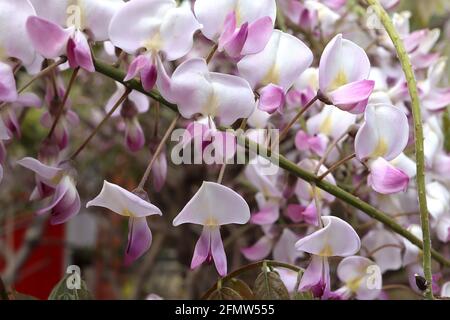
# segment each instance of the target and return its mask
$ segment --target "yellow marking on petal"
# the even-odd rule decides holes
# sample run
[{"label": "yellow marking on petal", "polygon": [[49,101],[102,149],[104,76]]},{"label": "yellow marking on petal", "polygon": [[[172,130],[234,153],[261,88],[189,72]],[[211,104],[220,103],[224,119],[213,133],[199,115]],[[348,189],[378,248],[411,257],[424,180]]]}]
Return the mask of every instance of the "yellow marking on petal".
[{"label": "yellow marking on petal", "polygon": [[205,222],[204,221],[204,226],[210,227],[214,227],[218,226],[218,223],[217,219],[211,216],[210,217],[209,216]]},{"label": "yellow marking on petal", "polygon": [[330,86],[330,91],[332,91],[348,83],[348,79],[346,74],[345,71],[341,70],[340,70],[332,82]]},{"label": "yellow marking on petal", "polygon": [[319,256],[321,256],[328,257],[333,255],[333,251],[330,245],[328,243],[322,250],[319,254]]},{"label": "yellow marking on petal", "polygon": [[135,217],[134,213],[127,209],[125,209],[122,211],[122,215],[124,216],[131,217]]},{"label": "yellow marking on petal", "polygon": [[328,135],[331,133],[333,121],[331,115],[327,115],[325,119],[321,124],[319,128],[319,131],[324,134],[327,135]]},{"label": "yellow marking on petal", "polygon": [[388,146],[386,141],[384,138],[380,138],[376,147],[372,154],[372,157],[375,158],[384,156],[387,152],[388,150]]},{"label": "yellow marking on petal", "polygon": [[267,85],[272,83],[274,84],[278,84],[280,81],[280,73],[277,66],[276,67],[275,63],[265,76],[262,81],[261,81],[263,85]]},{"label": "yellow marking on petal", "polygon": [[352,279],[346,283],[346,285],[352,292],[356,292],[359,288],[361,284],[362,279],[361,277],[357,277],[357,278]]},{"label": "yellow marking on petal", "polygon": [[145,42],[143,46],[149,51],[152,52],[157,52],[161,50],[163,46],[163,41],[159,32],[158,32],[155,34]]},{"label": "yellow marking on petal", "polygon": [[56,185],[57,184],[60,182],[63,177],[63,172],[59,172],[58,174],[53,177],[50,181],[51,183]]}]

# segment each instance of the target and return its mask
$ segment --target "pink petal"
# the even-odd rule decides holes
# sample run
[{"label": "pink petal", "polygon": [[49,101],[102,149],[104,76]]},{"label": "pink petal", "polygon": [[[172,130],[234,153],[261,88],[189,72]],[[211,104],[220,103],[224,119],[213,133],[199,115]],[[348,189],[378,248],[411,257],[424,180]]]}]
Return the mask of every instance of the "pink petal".
[{"label": "pink petal", "polygon": [[125,78],[124,79],[125,82],[130,80],[134,78],[145,68],[149,67],[151,64],[151,60],[149,56],[147,55],[138,55],[137,57],[133,59],[128,68],[128,70]]},{"label": "pink petal", "polygon": [[62,170],[56,167],[48,166],[42,163],[36,159],[29,157],[27,157],[17,161],[17,165],[18,164],[34,172],[39,176],[45,179],[46,180],[51,180],[53,179],[62,172]]},{"label": "pink petal", "polygon": [[141,81],[143,86],[145,90],[149,92],[152,90],[156,83],[158,74],[157,73],[157,67],[153,64],[149,65],[151,66],[145,68],[141,70]]},{"label": "pink petal", "polygon": [[219,51],[223,51],[225,44],[229,43],[232,39],[235,33],[237,25],[236,20],[236,16],[235,11],[231,11],[227,16],[225,20],[223,29],[222,33],[219,38],[218,43],[218,49]]},{"label": "pink petal", "polygon": [[262,236],[256,243],[249,247],[241,248],[241,252],[245,257],[246,258],[251,261],[256,261],[264,259],[269,255],[272,249],[273,243],[272,239],[266,236]]},{"label": "pink petal", "polygon": [[16,86],[16,84],[12,68],[6,63],[0,62],[0,102],[12,102],[16,100],[18,96]]},{"label": "pink petal", "polygon": [[329,270],[328,262],[325,262],[326,258],[316,256],[312,256],[311,261],[304,273],[301,279],[299,286],[299,291],[304,291],[311,290],[314,296],[318,298],[323,296],[325,292],[326,287],[329,287]]},{"label": "pink petal", "polygon": [[267,44],[271,36],[273,29],[273,23],[272,19],[268,16],[259,19],[251,23],[248,27],[248,35],[244,46],[241,52],[242,55],[255,54],[263,50]]},{"label": "pink petal", "polygon": [[95,68],[93,62],[90,48],[87,40],[84,34],[80,31],[76,31],[74,36],[68,40],[67,49],[67,53],[69,64],[72,68],[80,67],[90,72],[94,72]]},{"label": "pink petal", "polygon": [[268,203],[267,205],[258,212],[252,215],[250,222],[254,224],[263,225],[272,224],[276,222],[278,220],[279,216],[279,206],[276,204],[272,204]]},{"label": "pink petal", "polygon": [[260,98],[258,108],[263,111],[270,113],[272,113],[281,108],[285,102],[285,96],[283,88],[279,86],[273,84],[269,84],[260,90]]},{"label": "pink petal", "polygon": [[126,145],[131,152],[136,152],[143,148],[145,144],[145,136],[143,131],[142,128],[137,120],[138,119],[133,119],[130,121],[126,121],[126,128],[125,137]]},{"label": "pink petal", "polygon": [[223,241],[222,241],[219,227],[216,227],[211,230],[211,250],[212,256],[214,260],[215,265],[218,272],[222,277],[226,275],[227,273],[227,260],[226,255],[224,250]]},{"label": "pink petal", "polygon": [[225,44],[224,43],[224,48],[227,53],[230,57],[237,58],[241,56],[242,55],[242,51],[247,39],[248,35],[248,23],[244,23],[241,27],[229,41]]},{"label": "pink petal", "polygon": [[210,252],[211,242],[211,229],[206,227],[204,227],[202,231],[201,235],[196,244],[193,255],[191,263],[191,269],[195,269],[196,268],[200,265],[205,262],[208,257]]},{"label": "pink petal", "polygon": [[152,234],[145,217],[130,217],[129,222],[129,228],[128,241],[127,248],[125,254],[125,265],[129,265],[139,258],[150,248],[152,241]]},{"label": "pink petal", "polygon": [[[349,111],[349,109],[353,109],[355,104],[362,101],[366,101],[369,97],[373,90],[375,85],[375,82],[371,80],[363,80],[355,82],[344,85],[333,91],[328,94],[328,97],[334,105],[346,111]],[[357,110],[362,112],[365,110]]]},{"label": "pink petal", "polygon": [[404,191],[407,189],[409,183],[409,179],[408,175],[401,170],[396,168],[386,160],[380,157],[373,161],[370,167],[371,172],[369,178],[369,183],[375,191],[384,194],[390,194],[399,192]]},{"label": "pink petal", "polygon": [[68,31],[64,29],[52,22],[36,16],[30,16],[27,21],[26,24],[27,31],[32,44],[41,55],[48,59],[53,59],[63,54],[70,35]]}]

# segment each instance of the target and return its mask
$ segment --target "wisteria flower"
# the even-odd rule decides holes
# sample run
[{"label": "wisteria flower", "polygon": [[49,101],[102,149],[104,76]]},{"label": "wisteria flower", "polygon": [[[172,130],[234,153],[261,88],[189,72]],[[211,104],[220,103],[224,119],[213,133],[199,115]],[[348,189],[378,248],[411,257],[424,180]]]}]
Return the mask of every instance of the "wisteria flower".
[{"label": "wisteria flower", "polygon": [[128,242],[125,254],[125,264],[129,265],[140,257],[150,248],[152,241],[152,234],[145,217],[153,215],[163,215],[159,208],[152,204],[147,199],[143,199],[136,194],[128,191],[117,185],[104,181],[102,189],[99,195],[95,198],[87,203],[86,207],[96,206],[106,208],[122,216],[129,218],[129,224]]},{"label": "wisteria flower", "polygon": [[352,255],[359,251],[361,243],[358,235],[350,225],[342,219],[332,216],[326,216],[321,218],[324,227],[299,240],[295,245],[297,250],[309,253],[312,255],[311,261],[308,267],[305,271],[300,281],[299,290],[304,291],[310,290],[314,295],[323,299],[329,298],[331,294],[330,287],[330,275],[328,257],[337,256],[344,257]]},{"label": "wisteria flower", "polygon": [[250,54],[254,54],[263,50],[270,38],[276,18],[276,4],[275,0],[261,0],[256,2],[251,0],[218,0],[213,2],[208,0],[196,0],[194,6],[195,14],[199,22],[203,25],[202,32],[205,37],[217,43],[219,51],[225,51],[230,57],[237,58]]},{"label": "wisteria flower", "polygon": [[64,54],[66,54],[71,68],[81,67],[87,71],[91,72],[95,71],[91,51],[88,40],[97,41],[103,41],[108,39],[108,26],[111,19],[114,14],[123,4],[123,0],[79,0],[75,6],[70,0],[52,0],[48,1],[38,0],[32,0],[37,16],[32,16],[27,19],[26,26],[27,31],[32,44],[38,53],[48,59],[54,59]]},{"label": "wisteria flower", "polygon": [[281,31],[275,30],[272,34],[268,43],[262,51],[256,54],[245,57],[237,63],[239,74],[249,81],[250,85],[255,89],[259,89],[260,98],[258,107],[262,110],[271,113],[283,107],[285,99],[285,95],[288,90],[302,73],[311,65],[313,58],[311,50],[299,39]]},{"label": "wisteria flower", "polygon": [[16,86],[16,82],[14,76],[13,71],[10,65],[6,64],[7,63],[0,62],[0,102],[12,102],[16,101],[18,96]]},{"label": "wisteria flower", "polygon": [[20,138],[21,132],[19,121],[17,114],[21,112],[25,108],[37,108],[41,107],[41,101],[39,97],[35,94],[30,92],[26,92],[18,95],[16,100],[5,107],[0,111],[0,113],[3,117],[5,124],[9,131],[10,135],[14,135]]},{"label": "wisteria flower", "polygon": [[194,196],[176,217],[173,222],[174,227],[186,223],[191,223],[203,226],[203,230],[195,248],[190,268],[194,269],[206,261],[214,260],[217,271],[222,276],[227,275],[227,260],[220,233],[220,226],[228,224],[244,224],[248,222],[250,218],[250,210],[245,200],[237,193],[229,188],[219,184],[211,182],[204,182],[200,188]]},{"label": "wisteria flower", "polygon": [[129,66],[125,81],[131,80],[139,75],[143,86],[148,91],[152,89],[158,76],[157,65],[161,60],[159,53],[163,53],[166,60],[171,61],[184,57],[191,49],[193,45],[193,34],[202,27],[194,16],[187,1],[178,7],[175,0],[134,0],[126,3],[112,19],[109,29],[109,34],[112,44],[130,54],[138,54]]},{"label": "wisteria flower", "polygon": [[334,105],[345,111],[358,114],[364,112],[370,95],[374,87],[374,81],[368,79],[370,71],[370,62],[364,50],[354,43],[349,40],[343,39],[341,34],[337,34],[328,44],[324,50],[320,60],[319,71],[319,85],[321,98],[325,103]]},{"label": "wisteria flower", "polygon": [[394,167],[389,161],[394,159],[401,153],[408,143],[409,135],[409,126],[407,118],[403,111],[391,105],[380,104],[378,105],[369,105],[364,116],[365,121],[357,133],[355,140],[355,149],[357,158],[362,161],[369,161],[369,165],[371,172],[369,178],[369,183],[375,191],[385,194],[389,194],[399,192],[405,189],[409,182],[409,178],[407,174],[401,170]]},{"label": "wisteria flower", "polygon": [[248,82],[240,77],[226,74],[209,72],[205,59],[189,59],[183,63],[176,69],[171,78],[165,77],[158,86],[164,98],[173,103],[177,104],[180,114],[185,118],[189,119],[198,113],[205,117],[218,118],[221,125],[230,125],[240,118],[246,118],[250,116],[255,107],[254,94]]},{"label": "wisteria flower", "polygon": [[351,256],[343,259],[339,264],[337,270],[337,276],[345,285],[334,293],[337,294],[343,298],[349,298],[354,294],[358,300],[374,300],[380,295],[381,291],[382,281],[381,274],[377,274],[378,267],[374,262],[367,258],[358,256]]},{"label": "wisteria flower", "polygon": [[[49,212],[51,216],[50,220],[51,224],[61,224],[66,222],[78,213],[81,207],[80,198],[76,188],[76,184],[74,179],[69,170],[67,170],[61,166],[57,167],[44,164],[34,158],[26,157],[16,162],[20,165],[32,171],[36,174],[36,179],[37,185],[35,190],[32,195],[31,199],[39,198],[39,196],[44,197],[52,194],[52,198],[47,206],[37,211],[36,214],[40,215]],[[48,188],[50,188],[51,192],[48,192]]]}]

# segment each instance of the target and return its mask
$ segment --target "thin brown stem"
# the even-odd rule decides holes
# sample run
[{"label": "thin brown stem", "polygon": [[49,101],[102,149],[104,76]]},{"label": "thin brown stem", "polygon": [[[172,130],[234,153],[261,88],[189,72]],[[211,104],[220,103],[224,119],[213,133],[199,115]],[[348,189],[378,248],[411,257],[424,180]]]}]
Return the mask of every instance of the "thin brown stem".
[{"label": "thin brown stem", "polygon": [[349,155],[342,159],[337,162],[331,166],[328,170],[318,177],[319,180],[323,180],[326,176],[334,171],[343,164],[352,159],[356,157],[356,154],[354,153],[350,155]]},{"label": "thin brown stem", "polygon": [[131,89],[127,88],[125,92],[108,113],[105,117],[97,126],[92,132],[89,136],[72,155],[69,160],[74,160],[89,143],[93,137],[97,134],[100,129],[107,121],[121,104],[123,103],[130,93]]},{"label": "thin brown stem", "polygon": [[217,181],[218,184],[221,184],[223,180],[224,175],[226,167],[227,164],[225,163],[223,164],[222,164],[219,174]]},{"label": "thin brown stem", "polygon": [[138,190],[142,190],[144,188],[145,184],[147,181],[151,172],[153,165],[159,155],[162,151],[164,146],[175,127],[180,117],[180,115],[178,115],[172,122],[166,132],[164,136],[159,144],[148,165],[146,169],[137,188]]},{"label": "thin brown stem", "polygon": [[338,143],[348,135],[349,131],[348,129],[347,131],[340,136],[331,143],[324,154],[321,158],[318,164],[315,169],[315,174],[317,175],[321,167],[325,162],[330,154],[333,150],[338,144]]},{"label": "thin brown stem", "polygon": [[311,100],[306,106],[302,108],[283,130],[280,135],[280,139],[279,137],[280,142],[285,138],[290,129],[298,120],[318,99],[318,95],[315,96],[315,97],[311,99]]},{"label": "thin brown stem", "polygon": [[69,95],[74,83],[80,68],[78,67],[73,70],[73,71],[67,88],[63,98],[59,107],[57,115],[56,115],[50,130],[47,136],[47,140],[51,138],[55,130],[59,120],[64,113],[64,111],[65,105],[68,99]]},{"label": "thin brown stem", "polygon": [[218,44],[215,44],[211,49],[206,59],[206,62],[208,65],[214,56],[218,48]]}]

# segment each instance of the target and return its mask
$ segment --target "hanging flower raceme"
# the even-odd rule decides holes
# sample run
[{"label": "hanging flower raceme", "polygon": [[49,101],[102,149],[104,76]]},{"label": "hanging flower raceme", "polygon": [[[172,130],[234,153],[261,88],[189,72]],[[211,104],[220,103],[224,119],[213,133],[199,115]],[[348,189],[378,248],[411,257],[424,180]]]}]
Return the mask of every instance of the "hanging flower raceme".
[{"label": "hanging flower raceme", "polygon": [[16,162],[20,165],[32,171],[36,174],[36,181],[37,185],[29,200],[45,197],[52,195],[52,198],[47,206],[37,211],[36,214],[40,215],[49,212],[51,213],[50,223],[55,225],[64,223],[70,219],[78,213],[81,207],[79,195],[77,191],[73,170],[64,165],[54,166],[48,166],[33,158],[27,157]]},{"label": "hanging flower raceme", "polygon": [[129,66],[125,81],[131,80],[139,75],[143,86],[149,92],[155,84],[158,75],[157,65],[161,60],[159,53],[163,54],[166,60],[173,61],[186,55],[191,49],[193,45],[193,34],[202,27],[195,18],[190,8],[189,2],[184,2],[178,8],[175,0],[134,0],[126,3],[112,19],[109,29],[109,34],[112,44],[130,54],[139,54]]},{"label": "hanging flower raceme", "polygon": [[354,43],[348,40],[342,38],[340,33],[329,42],[324,51],[320,60],[319,71],[319,98],[327,104],[333,105],[345,111],[357,114],[364,112],[370,95],[374,88],[375,82],[368,79],[370,71],[370,62],[364,50]]},{"label": "hanging flower raceme", "polygon": [[[220,73],[210,72],[204,59],[195,58],[186,61],[177,68],[170,79],[167,75],[158,77],[158,87],[164,98],[173,103],[177,104],[180,114],[185,118],[189,119],[198,114],[212,119],[217,118],[222,125],[230,125],[240,118],[248,118],[252,113],[255,107],[254,94],[248,82],[244,79],[236,76]],[[162,66],[160,66],[159,71],[163,72]]]},{"label": "hanging flower raceme", "polygon": [[259,91],[260,96],[258,108],[264,111],[271,113],[281,109],[284,105],[286,92],[306,69],[310,66],[313,60],[313,55],[310,49],[299,39],[291,35],[278,30],[274,30],[266,47],[260,52],[256,54],[245,57],[237,63],[239,74],[249,81],[251,86]]},{"label": "hanging flower raceme", "polygon": [[38,53],[48,59],[54,59],[62,55],[67,55],[68,61],[71,68],[80,67],[90,72],[95,72],[91,51],[88,40],[97,41],[104,41],[108,39],[108,26],[112,17],[115,13],[124,3],[122,0],[78,0],[74,6],[72,0],[32,0],[37,16],[32,16],[27,19],[26,26],[27,31],[32,44]]},{"label": "hanging flower raceme", "polygon": [[370,169],[369,183],[374,190],[383,194],[389,194],[399,192],[406,189],[409,182],[409,176],[403,171],[394,167],[389,161],[393,160],[402,153],[408,142],[409,136],[409,126],[407,117],[403,111],[391,105],[385,104],[379,104],[377,105],[369,105],[364,115],[365,122],[358,131],[355,140],[355,149],[357,158],[361,161],[367,161]]},{"label": "hanging flower raceme", "polygon": [[[137,116],[148,111],[150,102],[148,98],[142,93],[135,91],[131,91],[131,92],[121,105],[113,112],[112,117],[117,117],[121,116],[124,121],[125,127],[125,144],[130,151],[135,152],[139,151],[145,144],[145,136]],[[121,84],[116,82],[117,89],[108,101],[105,107],[105,112],[110,112],[116,103],[125,92],[126,88]]]},{"label": "hanging flower raceme", "polygon": [[237,193],[229,188],[219,184],[210,182],[204,182],[198,191],[173,221],[174,227],[186,223],[198,224],[203,226],[203,231],[195,247],[194,253],[191,264],[191,268],[194,269],[206,261],[214,260],[217,271],[222,276],[227,275],[227,260],[220,233],[220,226],[228,224],[244,224],[248,222],[250,218],[250,210],[248,205],[244,199]]},{"label": "hanging flower raceme", "polygon": [[367,258],[358,256],[351,256],[343,259],[339,264],[337,270],[337,276],[345,285],[333,293],[339,298],[344,299],[348,299],[354,295],[358,300],[374,300],[381,294],[382,280],[381,272],[379,272],[379,267],[374,262]]},{"label": "hanging flower raceme", "polygon": [[[50,129],[61,110],[60,110],[63,99],[66,93],[66,90],[62,82],[59,78],[56,82],[56,92],[53,84],[49,80],[46,87],[45,101],[46,102],[48,110],[42,114],[40,121],[44,127]],[[72,101],[68,98],[64,106],[64,109],[55,127],[51,138],[58,146],[61,151],[69,145],[69,128],[78,126],[79,122],[79,117],[72,109]]]},{"label": "hanging flower raceme", "polygon": [[152,241],[152,234],[145,217],[153,215],[163,215],[159,208],[149,202],[147,195],[141,196],[137,193],[133,193],[126,190],[117,185],[104,181],[102,189],[99,195],[94,199],[88,202],[86,207],[96,206],[106,208],[122,216],[129,218],[129,225],[128,242],[125,254],[125,264],[129,265],[145,253],[150,248]]},{"label": "hanging flower raceme", "polygon": [[195,14],[199,22],[203,25],[202,32],[206,38],[217,43],[219,51],[225,51],[230,57],[239,58],[246,55],[258,53],[263,50],[269,40],[274,26],[276,15],[276,4],[275,0],[262,0],[258,1],[246,0],[219,0],[215,1],[205,0],[196,0],[194,7]]},{"label": "hanging flower raceme", "polygon": [[328,258],[335,256],[346,257],[354,254],[359,251],[361,245],[359,236],[349,224],[342,219],[332,216],[325,216],[321,218],[324,227],[299,240],[295,245],[297,250],[306,252],[312,255],[311,261],[308,267],[305,271],[300,282],[299,291],[311,291],[315,297],[326,299],[331,297],[329,267]]}]

